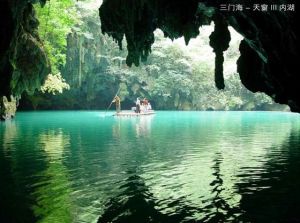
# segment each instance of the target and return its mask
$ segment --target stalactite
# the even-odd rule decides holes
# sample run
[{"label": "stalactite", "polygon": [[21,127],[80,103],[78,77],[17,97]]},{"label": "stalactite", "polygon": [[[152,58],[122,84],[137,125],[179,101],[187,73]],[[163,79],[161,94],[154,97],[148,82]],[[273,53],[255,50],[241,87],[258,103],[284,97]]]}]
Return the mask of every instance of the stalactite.
[{"label": "stalactite", "polygon": [[210,36],[210,45],[214,50],[216,56],[215,57],[215,84],[218,89],[224,89],[225,87],[223,73],[223,65],[224,59],[223,52],[227,50],[229,46],[230,39],[230,33],[228,29],[228,25],[225,19],[219,14],[215,14],[214,19],[215,27],[214,31]]},{"label": "stalactite", "polygon": [[223,64],[224,60],[223,51],[215,51],[215,84],[218,89],[223,89],[225,88],[223,72]]}]

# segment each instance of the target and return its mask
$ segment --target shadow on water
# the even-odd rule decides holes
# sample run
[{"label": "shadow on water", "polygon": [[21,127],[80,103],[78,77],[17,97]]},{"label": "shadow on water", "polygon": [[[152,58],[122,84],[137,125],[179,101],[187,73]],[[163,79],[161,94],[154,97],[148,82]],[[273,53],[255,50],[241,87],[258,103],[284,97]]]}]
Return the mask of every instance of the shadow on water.
[{"label": "shadow on water", "polygon": [[[291,131],[291,132],[287,140],[281,145],[282,153],[279,157],[271,159],[266,165],[266,171],[261,175],[266,175],[266,177],[262,177],[258,180],[254,180],[251,182],[244,184],[238,184],[238,193],[243,194],[240,203],[240,207],[243,211],[243,214],[237,219],[241,222],[270,222],[270,218],[274,222],[279,222],[300,223],[300,179],[299,181],[300,173],[300,133],[298,128]],[[266,188],[250,193],[248,188],[254,185],[258,188]]]},{"label": "shadow on water", "polygon": [[15,222],[35,222],[36,219],[33,212],[30,207],[31,200],[26,196],[27,192],[25,187],[17,183],[11,171],[12,169],[11,161],[3,155],[3,151],[0,151],[0,193],[0,222],[8,222],[6,223]]},{"label": "shadow on water", "polygon": [[[1,124],[0,145],[0,222],[8,223],[23,222],[71,222],[69,215],[72,213],[69,210],[68,201],[70,192],[68,178],[66,173],[66,169],[62,163],[61,159],[67,135],[64,135],[62,131],[57,130],[41,131],[37,134],[33,134],[33,129],[31,125],[23,132],[13,119]],[[20,138],[24,141],[18,142]]]},{"label": "shadow on water", "polygon": [[[168,206],[174,205],[177,209],[172,213],[163,214],[160,210],[159,203],[150,191],[142,177],[135,171],[128,171],[128,177],[125,183],[119,188],[120,194],[110,199],[105,206],[104,214],[98,219],[98,223],[115,222],[218,222],[292,222],[296,223],[300,222],[300,216],[299,212],[300,208],[300,183],[299,179],[300,173],[300,133],[297,129],[291,131],[290,135],[280,147],[280,152],[283,159],[281,161],[277,155],[269,159],[265,164],[265,171],[260,173],[257,178],[253,174],[253,179],[243,183],[235,183],[236,192],[242,196],[238,206],[233,206],[228,203],[228,199],[222,197],[222,193],[225,187],[223,180],[220,166],[222,163],[222,153],[216,153],[212,168],[214,179],[210,184],[212,190],[206,192],[214,195],[209,205],[201,209],[197,207],[192,207],[182,197],[181,200],[170,200]],[[201,220],[196,220],[191,217],[196,213],[194,212],[203,213]],[[253,191],[249,190],[250,187],[258,188]]]},{"label": "shadow on water", "polygon": [[[128,175],[129,175],[124,184],[119,188],[122,193],[113,198],[111,198],[107,204],[103,215],[98,219],[98,223],[115,222],[123,223],[128,222],[134,223],[135,222],[141,222],[145,223],[150,222],[157,222],[155,223],[164,222],[181,222],[186,217],[192,214],[188,211],[195,208],[186,206],[181,209],[170,215],[163,214],[156,209],[158,205],[154,198],[152,194],[147,187],[142,177],[138,175],[137,171],[127,171]],[[168,205],[173,206],[175,203],[181,203],[181,201],[174,201]]]},{"label": "shadow on water", "polygon": [[216,178],[209,184],[213,188],[211,192],[213,194],[215,194],[214,199],[213,197],[211,204],[205,209],[211,209],[216,210],[210,215],[208,215],[204,217],[201,221],[206,222],[229,222],[227,221],[236,222],[237,220],[237,216],[239,212],[240,214],[240,209],[237,207],[231,207],[226,200],[222,197],[222,193],[225,189],[223,186],[223,182],[220,165],[221,165],[223,159],[221,154],[222,153],[218,152],[214,155],[216,156],[214,160],[213,159],[214,164],[212,168],[213,168],[214,171],[212,175]]}]

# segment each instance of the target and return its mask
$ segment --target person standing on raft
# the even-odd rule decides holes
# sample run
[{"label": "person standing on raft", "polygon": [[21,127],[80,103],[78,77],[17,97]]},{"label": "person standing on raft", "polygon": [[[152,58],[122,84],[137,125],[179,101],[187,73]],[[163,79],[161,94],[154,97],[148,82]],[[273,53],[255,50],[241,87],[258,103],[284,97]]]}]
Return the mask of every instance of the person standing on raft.
[{"label": "person standing on raft", "polygon": [[137,98],[136,103],[136,113],[140,113],[141,111],[141,102],[139,98]]},{"label": "person standing on raft", "polygon": [[120,97],[116,95],[113,100],[114,103],[115,101],[116,105],[116,112],[119,113],[121,112],[121,102]]}]

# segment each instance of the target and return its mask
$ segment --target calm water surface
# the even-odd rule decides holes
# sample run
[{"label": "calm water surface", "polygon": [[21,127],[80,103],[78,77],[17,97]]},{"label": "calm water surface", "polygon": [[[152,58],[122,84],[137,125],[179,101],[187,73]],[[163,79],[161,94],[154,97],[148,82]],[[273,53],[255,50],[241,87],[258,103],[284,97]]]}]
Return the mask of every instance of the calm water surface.
[{"label": "calm water surface", "polygon": [[116,118],[102,112],[25,112],[18,114],[16,120],[0,123],[0,222],[89,222],[163,222],[300,222],[300,115],[291,113],[269,112],[158,112],[155,116],[127,118]]}]

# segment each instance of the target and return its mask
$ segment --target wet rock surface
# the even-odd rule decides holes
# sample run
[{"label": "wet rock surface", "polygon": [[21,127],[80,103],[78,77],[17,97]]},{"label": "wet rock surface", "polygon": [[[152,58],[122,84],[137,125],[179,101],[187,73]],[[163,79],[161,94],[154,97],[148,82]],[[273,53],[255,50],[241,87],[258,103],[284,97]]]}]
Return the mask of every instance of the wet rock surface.
[{"label": "wet rock surface", "polygon": [[11,95],[10,100],[9,102],[6,96],[4,96],[0,98],[0,120],[5,120],[9,119],[14,118],[15,114],[16,114],[17,106],[17,99],[12,96]]}]

